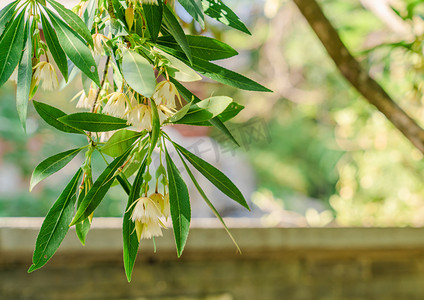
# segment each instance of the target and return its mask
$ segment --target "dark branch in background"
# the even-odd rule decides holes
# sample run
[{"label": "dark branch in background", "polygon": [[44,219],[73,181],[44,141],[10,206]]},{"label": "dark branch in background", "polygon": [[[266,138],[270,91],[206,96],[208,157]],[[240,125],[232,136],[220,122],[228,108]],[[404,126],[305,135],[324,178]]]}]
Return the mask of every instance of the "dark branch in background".
[{"label": "dark branch in background", "polygon": [[398,106],[381,86],[377,83],[351,54],[341,40],[337,32],[324,14],[322,10],[315,0],[293,0],[312,28],[343,75],[360,93],[370,104],[372,104],[390,120],[396,128],[397,128],[408,138],[417,149],[424,153],[424,130],[403,110]]}]

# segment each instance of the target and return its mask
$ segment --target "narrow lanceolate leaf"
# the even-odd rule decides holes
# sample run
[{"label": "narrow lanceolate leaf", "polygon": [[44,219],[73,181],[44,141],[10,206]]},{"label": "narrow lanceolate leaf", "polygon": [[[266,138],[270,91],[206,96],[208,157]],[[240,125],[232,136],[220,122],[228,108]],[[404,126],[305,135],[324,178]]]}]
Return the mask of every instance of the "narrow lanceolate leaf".
[{"label": "narrow lanceolate leaf", "polygon": [[7,24],[12,18],[15,12],[15,9],[19,1],[14,1],[3,8],[0,12],[0,36],[1,36],[5,29]]},{"label": "narrow lanceolate leaf", "polygon": [[188,189],[182,178],[180,173],[174,163],[171,159],[167,150],[166,151],[167,172],[169,183],[169,196],[171,216],[178,257],[181,256],[188,237],[191,216],[191,212]]},{"label": "narrow lanceolate leaf", "polygon": [[60,45],[61,45],[64,51],[69,58],[80,70],[97,84],[97,86],[100,86],[100,82],[96,63],[88,46],[82,42],[82,41],[75,31],[72,29],[65,23],[52,13],[48,11],[48,14],[57,33]]},{"label": "narrow lanceolate leaf", "polygon": [[192,57],[190,48],[185,34],[180,24],[177,19],[173,13],[168,7],[167,5],[164,5],[164,14],[163,19],[167,29],[177,42],[183,51],[190,62],[192,61]]},{"label": "narrow lanceolate leaf", "polygon": [[139,247],[139,243],[135,229],[135,223],[131,220],[131,216],[134,209],[133,203],[140,197],[140,192],[143,182],[143,177],[146,166],[146,160],[144,160],[138,171],[131,189],[129,197],[123,220],[123,254],[124,266],[128,282],[130,282]]},{"label": "narrow lanceolate leaf", "polygon": [[17,111],[22,125],[25,131],[26,129],[26,121],[29,98],[31,88],[32,72],[32,43],[31,28],[31,24],[29,21],[26,25],[26,38],[24,50],[21,61],[18,68],[17,85],[16,101]]},{"label": "narrow lanceolate leaf", "polygon": [[68,81],[68,63],[66,55],[59,43],[59,41],[56,33],[47,19],[42,13],[41,16],[42,23],[44,36],[49,49],[51,54],[65,80]]},{"label": "narrow lanceolate leaf", "polygon": [[103,153],[113,157],[117,157],[125,153],[128,148],[137,140],[142,136],[146,135],[146,132],[137,132],[123,129],[117,132],[112,135],[112,136],[107,142],[101,149]]},{"label": "narrow lanceolate leaf", "polygon": [[221,113],[231,104],[233,100],[229,97],[223,96],[217,96],[215,97],[211,97],[192,105],[186,115],[177,122],[183,124],[190,124],[194,123],[207,121],[217,116]]},{"label": "narrow lanceolate leaf", "polygon": [[163,15],[163,6],[162,1],[158,1],[158,5],[147,4],[143,4],[143,8],[144,16],[148,31],[149,31],[150,37],[153,41],[156,41],[158,37],[162,25]]},{"label": "narrow lanceolate leaf", "polygon": [[[209,37],[201,36],[188,35],[186,36],[191,52],[192,56],[204,59],[209,61],[216,60],[224,59],[232,57],[238,54],[238,52],[228,45],[218,40]],[[173,37],[168,35],[169,36],[165,36],[159,37],[157,43],[162,45],[182,52],[181,48]]]},{"label": "narrow lanceolate leaf", "polygon": [[[82,245],[85,245],[86,237],[91,227],[91,221],[89,217],[82,222],[76,224],[75,228],[77,236],[80,241]],[[85,180],[85,184],[81,186],[84,188],[80,189],[79,190],[79,194],[77,200],[77,209],[78,209],[81,203],[87,192],[86,187],[89,181],[91,185],[91,178],[87,178],[83,179]]]},{"label": "narrow lanceolate leaf", "polygon": [[55,173],[67,165],[83,148],[77,148],[79,149],[74,149],[59,153],[48,158],[41,162],[34,170],[31,178],[30,185],[30,192],[34,186],[44,179]]},{"label": "narrow lanceolate leaf", "polygon": [[92,28],[94,21],[95,15],[95,11],[97,7],[97,0],[89,0],[85,10],[84,11],[82,16],[85,24],[86,24],[87,28]]},{"label": "narrow lanceolate leaf", "polygon": [[140,94],[148,98],[152,96],[154,92],[156,83],[155,75],[153,69],[152,65],[148,62],[146,58],[134,51],[129,50],[124,53],[122,61],[122,71],[124,78],[130,87]]},{"label": "narrow lanceolate leaf", "polygon": [[235,186],[229,178],[216,168],[208,163],[202,159],[193,154],[181,146],[175,143],[173,143],[177,149],[190,163],[212,183],[220,190],[229,197],[243,206],[248,209],[250,209],[244,197],[237,187]]},{"label": "narrow lanceolate leaf", "polygon": [[184,82],[189,82],[198,81],[202,79],[202,77],[196,73],[193,69],[178,59],[173,56],[166,53],[162,51],[158,50],[159,51],[161,56],[165,58],[167,62],[166,66],[168,74],[172,77],[179,81]]},{"label": "narrow lanceolate leaf", "polygon": [[103,199],[107,192],[110,188],[113,182],[117,172],[118,168],[122,166],[125,162],[128,156],[132,149],[132,146],[121,156],[115,159],[102,173],[95,182],[82,201],[80,206],[78,209],[74,218],[69,226],[71,226],[81,222],[91,215]]},{"label": "narrow lanceolate leaf", "polygon": [[48,213],[43,223],[37,238],[35,250],[33,256],[33,263],[28,272],[32,272],[44,266],[47,262],[54,254],[65,237],[69,229],[69,223],[72,219],[76,198],[76,194],[78,183],[82,173],[82,169],[79,169],[75,176],[71,180]]},{"label": "narrow lanceolate leaf", "polygon": [[[200,102],[201,100],[185,87],[180,83],[171,77],[170,81],[175,85],[182,96],[187,102],[191,102],[196,103]],[[208,121],[209,123],[218,129],[222,132],[232,141],[238,146],[240,146],[234,137],[225,125],[218,117],[216,117]]]},{"label": "narrow lanceolate leaf", "polygon": [[92,36],[89,29],[87,27],[83,20],[79,17],[72,11],[66,8],[61,4],[53,0],[47,0],[49,3],[64,20],[66,23],[82,37],[86,40],[87,43],[93,47],[94,47]]},{"label": "narrow lanceolate leaf", "polygon": [[195,20],[200,24],[203,30],[205,26],[204,21],[204,15],[202,9],[202,5],[201,0],[177,0],[193,18]]},{"label": "narrow lanceolate leaf", "polygon": [[53,127],[61,131],[69,133],[84,134],[84,132],[74,127],[67,125],[58,119],[68,114],[54,107],[47,104],[35,101],[32,101],[35,109],[42,119],[47,123]]},{"label": "narrow lanceolate leaf", "polygon": [[171,117],[170,117],[168,121],[171,123],[175,123],[181,119],[187,114],[189,110],[192,105],[192,102],[190,102],[183,107],[176,113]]},{"label": "narrow lanceolate leaf", "polygon": [[[253,91],[268,92],[272,92],[272,91],[256,82],[242,75],[230,70],[226,69],[201,58],[193,57],[192,64],[192,68],[205,76],[210,78],[216,81],[242,89],[247,90]],[[190,63],[183,53],[179,51],[161,45],[157,45],[159,49],[160,49],[178,58],[187,64]]]},{"label": "narrow lanceolate leaf", "polygon": [[150,143],[148,155],[150,157],[158,141],[160,133],[160,123],[158,111],[155,101],[151,100],[152,114],[152,130],[150,134]]},{"label": "narrow lanceolate leaf", "polygon": [[0,40],[0,87],[8,80],[21,59],[25,33],[24,27],[25,25],[24,19],[25,11],[22,11],[7,27]]},{"label": "narrow lanceolate leaf", "polygon": [[126,120],[102,114],[85,112],[80,113],[76,113],[64,116],[59,118],[58,121],[62,122],[67,125],[78,129],[83,130],[94,132],[104,132],[116,130],[128,127]]},{"label": "narrow lanceolate leaf", "polygon": [[220,0],[201,0],[203,5],[203,10],[205,14],[214,19],[226,25],[241,31],[250,35],[252,34],[250,32],[244,24],[235,13]]},{"label": "narrow lanceolate leaf", "polygon": [[235,245],[239,253],[241,253],[241,250],[238,245],[233,236],[229,230],[223,219],[217,210],[212,203],[208,198],[196,179],[195,177],[179,152],[177,152],[180,157],[180,158],[183,163],[184,167],[191,179],[199,193],[215,215],[217,217],[224,227],[229,236]]}]

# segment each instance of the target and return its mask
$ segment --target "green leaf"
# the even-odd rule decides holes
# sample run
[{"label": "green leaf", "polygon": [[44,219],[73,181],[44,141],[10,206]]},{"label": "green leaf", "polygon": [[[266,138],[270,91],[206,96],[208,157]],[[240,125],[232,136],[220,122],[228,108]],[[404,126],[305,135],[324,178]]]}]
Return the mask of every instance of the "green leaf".
[{"label": "green leaf", "polygon": [[57,172],[67,165],[83,148],[77,148],[79,149],[74,149],[59,153],[48,158],[41,162],[33,171],[30,183],[30,191],[40,182],[44,179]]},{"label": "green leaf", "polygon": [[192,57],[191,52],[185,33],[177,19],[173,13],[166,4],[165,6],[164,4],[164,14],[163,19],[166,26],[166,28],[178,43],[181,48],[190,62],[192,61]]},{"label": "green leaf", "polygon": [[156,84],[155,76],[152,65],[148,62],[146,58],[134,51],[129,50],[124,53],[122,61],[122,72],[125,80],[127,81],[128,85],[138,93],[148,98],[152,96],[154,92]]},{"label": "green leaf", "polygon": [[139,242],[137,236],[135,232],[135,223],[131,221],[131,216],[134,209],[133,203],[140,197],[140,193],[143,182],[143,177],[146,166],[146,160],[145,158],[136,176],[129,196],[127,205],[123,219],[123,254],[124,266],[128,282],[130,282],[139,247]]},{"label": "green leaf", "polygon": [[214,19],[226,25],[241,31],[250,35],[252,34],[250,32],[244,24],[235,13],[220,0],[201,0],[203,5],[203,10],[205,14]]},{"label": "green leaf", "polygon": [[192,105],[186,115],[177,122],[181,124],[187,124],[207,121],[217,116],[221,113],[231,104],[233,100],[229,97],[223,96],[217,96],[215,97],[211,97],[196,103]]},{"label": "green leaf", "polygon": [[235,245],[239,253],[241,253],[241,250],[238,245],[233,236],[226,225],[223,219],[217,210],[212,203],[208,198],[205,193],[201,187],[198,183],[195,177],[186,163],[179,152],[177,151],[178,155],[179,155],[181,160],[183,163],[184,167],[191,179],[199,193],[215,215],[217,217],[224,227],[229,236]]},{"label": "green leaf", "polygon": [[180,173],[174,163],[171,159],[167,150],[165,150],[166,156],[167,169],[169,184],[169,196],[171,216],[173,225],[174,237],[175,239],[178,257],[181,257],[188,236],[191,217],[191,212],[188,189],[182,178]]},{"label": "green leaf", "polygon": [[56,11],[73,30],[74,30],[82,37],[86,40],[88,44],[94,47],[92,36],[90,31],[87,27],[83,20],[79,17],[72,11],[66,8],[61,4],[53,0],[47,0]]},{"label": "green leaf", "polygon": [[80,206],[78,209],[74,218],[69,226],[71,226],[81,222],[91,215],[103,199],[105,195],[110,188],[113,182],[116,175],[116,171],[123,165],[132,149],[131,146],[123,155],[115,159],[102,173],[95,182],[82,201]]},{"label": "green leaf", "polygon": [[[84,220],[84,221],[77,224],[75,226],[77,236],[81,243],[81,244],[85,246],[86,237],[91,227],[91,222],[90,218],[88,218]],[[80,194],[78,196],[77,204],[77,208],[79,208],[80,204],[86,193],[85,183],[82,190],[80,190]],[[87,180],[91,181],[91,179],[87,178],[84,179]],[[68,223],[71,221],[70,219]]]},{"label": "green leaf", "polygon": [[[76,233],[78,238],[83,246],[85,246],[86,238],[89,231],[91,227],[91,223],[89,219],[90,218],[88,218],[83,221],[75,225]],[[70,219],[69,222],[71,221]]]},{"label": "green leaf", "polygon": [[[229,58],[234,56],[238,54],[238,52],[228,45],[222,42],[215,39],[209,37],[201,36],[188,35],[186,36],[191,52],[192,56],[204,59],[209,61],[213,60],[217,60]],[[157,43],[164,46],[183,52],[181,48],[178,44],[173,37],[168,35],[169,36],[165,36],[159,37]]]},{"label": "green leaf", "polygon": [[16,101],[17,111],[23,128],[26,130],[26,121],[28,104],[31,87],[32,75],[32,48],[31,27],[30,20],[26,25],[26,38],[24,50],[22,58],[18,68],[17,84]]},{"label": "green leaf", "polygon": [[150,101],[152,110],[152,130],[150,134],[150,144],[149,148],[148,157],[150,157],[158,141],[160,134],[160,123],[158,111],[155,101]]},{"label": "green leaf", "polygon": [[[217,65],[196,57],[193,57],[192,62],[192,68],[205,76],[210,78],[216,81],[245,90],[265,92],[273,92],[265,87],[244,76],[233,71],[229,70]],[[182,52],[167,47],[162,45],[157,45],[158,48],[178,58],[184,62],[184,63],[189,64],[189,62]]]},{"label": "green leaf", "polygon": [[83,130],[94,132],[104,132],[116,130],[128,127],[126,120],[107,115],[96,113],[82,112],[80,113],[76,113],[64,116],[59,118],[58,121],[62,122],[67,125],[74,127],[78,129]]},{"label": "green leaf", "polygon": [[205,27],[204,20],[204,15],[202,9],[202,5],[201,0],[177,0],[193,18],[195,20],[200,24],[202,29],[206,28]]},{"label": "green leaf", "polygon": [[24,20],[25,12],[26,11],[22,11],[15,19],[15,20],[8,25],[0,40],[0,87],[9,79],[20,60],[22,56],[22,52],[24,41],[25,32],[24,28],[25,24]]},{"label": "green leaf", "polygon": [[67,58],[65,53],[60,46],[58,38],[56,33],[47,19],[42,13],[41,16],[42,23],[44,36],[50,52],[58,67],[65,80],[68,81],[68,63]]},{"label": "green leaf", "polygon": [[82,131],[66,124],[58,119],[62,117],[67,115],[63,111],[47,104],[35,101],[32,101],[35,108],[37,112],[44,121],[55,128],[61,131],[69,133],[86,134]]},{"label": "green leaf", "polygon": [[11,20],[15,12],[15,9],[19,1],[14,1],[3,8],[0,12],[0,36],[1,36],[6,28],[7,23]]},{"label": "green leaf", "polygon": [[30,273],[44,266],[47,262],[54,254],[65,237],[69,229],[69,223],[72,219],[76,197],[77,186],[83,170],[79,169],[75,176],[71,180],[48,213],[42,225],[36,241],[36,245],[33,256],[33,263],[28,271]]},{"label": "green leaf", "polygon": [[84,11],[82,16],[87,27],[88,28],[92,28],[94,21],[95,13],[97,6],[97,0],[89,0],[85,10]]},{"label": "green leaf", "polygon": [[91,79],[99,86],[101,85],[100,82],[96,63],[89,48],[82,42],[78,34],[61,20],[51,12],[47,10],[49,16],[54,28],[55,28],[58,36],[59,42],[63,49],[66,54],[73,63],[85,74]]},{"label": "green leaf", "polygon": [[158,5],[144,4],[143,3],[143,8],[144,16],[148,31],[149,31],[151,39],[154,41],[156,41],[158,37],[162,24],[163,16],[163,6],[162,1],[158,1]]},{"label": "green leaf", "polygon": [[[180,83],[171,77],[170,80],[177,88],[180,93],[184,99],[188,102],[190,102],[197,103],[201,101],[199,98],[192,93]],[[216,117],[208,121],[209,123],[221,131],[229,138],[238,146],[240,145],[238,143],[225,125],[219,118]]]},{"label": "green leaf", "polygon": [[173,143],[177,149],[189,162],[213,184],[226,195],[232,199],[246,208],[250,210],[248,205],[244,197],[236,186],[232,182],[229,178],[216,168],[200,158],[196,156],[181,146],[175,143]]},{"label": "green leaf", "polygon": [[[244,108],[244,106],[234,102],[232,102],[224,111],[217,116],[214,120],[217,119],[221,121],[221,122],[225,122],[233,118],[241,112]],[[192,123],[191,124],[191,125],[198,126],[212,126],[211,122],[208,122],[212,120],[207,121]]]},{"label": "green leaf", "polygon": [[117,132],[112,135],[112,136],[107,142],[101,149],[101,152],[113,157],[117,157],[125,153],[128,148],[138,139],[142,136],[146,134],[146,132],[137,132],[123,129]]},{"label": "green leaf", "polygon": [[183,107],[176,113],[171,117],[169,118],[169,122],[172,123],[176,123],[181,119],[187,114],[189,110],[192,105],[192,102],[189,103]]},{"label": "green leaf", "polygon": [[233,118],[239,114],[245,107],[235,102],[233,102],[217,117],[223,122],[225,122]]},{"label": "green leaf", "polygon": [[198,81],[202,79],[202,77],[196,73],[193,69],[178,59],[160,50],[159,51],[160,55],[164,57],[168,62],[166,66],[169,76],[171,76],[177,80],[184,82],[189,82]]}]

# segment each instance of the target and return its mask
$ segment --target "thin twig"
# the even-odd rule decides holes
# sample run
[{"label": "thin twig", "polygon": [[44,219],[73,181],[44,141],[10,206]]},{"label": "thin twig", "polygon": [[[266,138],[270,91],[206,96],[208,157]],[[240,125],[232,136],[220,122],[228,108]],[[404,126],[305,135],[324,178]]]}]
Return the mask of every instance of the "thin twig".
[{"label": "thin twig", "polygon": [[101,90],[103,89],[106,79],[108,71],[110,61],[111,57],[112,56],[107,56],[107,58],[105,64],[105,68],[103,74],[103,76],[100,87],[98,88],[93,106],[91,110],[92,113],[94,113],[96,109],[96,106],[100,96]]}]

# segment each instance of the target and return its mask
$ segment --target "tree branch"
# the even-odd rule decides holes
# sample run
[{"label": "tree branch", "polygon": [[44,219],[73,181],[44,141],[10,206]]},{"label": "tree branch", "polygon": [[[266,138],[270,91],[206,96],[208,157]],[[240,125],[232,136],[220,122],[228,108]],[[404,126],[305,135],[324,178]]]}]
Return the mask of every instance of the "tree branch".
[{"label": "tree branch", "polygon": [[320,40],[342,74],[360,93],[370,104],[372,104],[390,120],[396,128],[398,128],[411,142],[411,143],[424,154],[424,130],[404,111],[398,106],[381,86],[377,83],[351,54],[341,40],[337,32],[325,15],[315,0],[293,0]]}]

